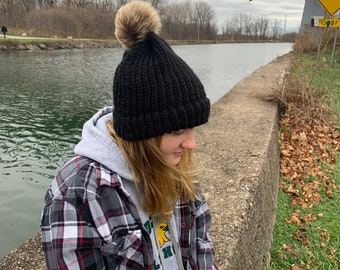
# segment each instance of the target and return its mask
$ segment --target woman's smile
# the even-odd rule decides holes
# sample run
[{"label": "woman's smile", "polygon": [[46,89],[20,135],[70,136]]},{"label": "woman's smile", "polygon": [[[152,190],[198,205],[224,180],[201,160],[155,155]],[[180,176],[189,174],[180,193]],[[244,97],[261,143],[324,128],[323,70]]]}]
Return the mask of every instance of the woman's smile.
[{"label": "woman's smile", "polygon": [[180,160],[182,155],[185,153],[186,149],[192,150],[196,148],[196,142],[194,136],[194,129],[185,129],[177,131],[170,133],[165,133],[162,137],[160,146],[160,150],[167,162],[172,165],[177,165]]}]

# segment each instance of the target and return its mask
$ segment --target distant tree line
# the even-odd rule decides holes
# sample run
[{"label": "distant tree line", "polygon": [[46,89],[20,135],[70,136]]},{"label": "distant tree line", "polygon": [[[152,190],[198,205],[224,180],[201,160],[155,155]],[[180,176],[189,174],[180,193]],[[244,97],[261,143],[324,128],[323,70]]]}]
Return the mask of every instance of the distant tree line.
[{"label": "distant tree line", "polygon": [[[279,23],[276,19],[272,24],[271,30],[270,28],[270,20],[267,18],[261,18],[253,19],[250,15],[244,14],[240,14],[238,15],[234,15],[231,19],[226,21],[222,28],[222,35],[229,37],[232,37],[232,39],[245,39],[243,38],[252,39],[264,39],[269,38],[278,39],[280,32]],[[272,33],[268,33],[270,29]]]},{"label": "distant tree line", "polygon": [[[130,1],[127,0],[0,0],[0,23],[6,23],[9,29],[19,29],[26,32],[31,35],[43,35],[63,37],[68,36],[88,38],[112,38],[114,31],[114,18],[117,11],[120,7]],[[273,21],[265,18],[254,19],[249,16],[244,14],[236,15],[230,20],[226,21],[222,28],[222,32],[218,31],[215,13],[208,2],[184,0],[170,4],[167,0],[148,0],[158,10],[162,21],[162,36],[167,39],[182,40],[212,40],[221,39],[238,40],[251,39],[262,40],[273,39],[275,40],[282,39],[282,31],[281,22],[277,20]]]}]

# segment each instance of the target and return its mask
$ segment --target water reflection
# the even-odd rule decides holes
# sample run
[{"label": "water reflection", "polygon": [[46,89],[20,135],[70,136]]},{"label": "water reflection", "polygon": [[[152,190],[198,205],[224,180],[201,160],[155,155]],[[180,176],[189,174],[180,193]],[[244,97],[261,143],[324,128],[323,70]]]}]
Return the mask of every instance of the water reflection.
[{"label": "water reflection", "polygon": [[116,63],[121,56],[121,52],[117,50],[106,51],[106,53],[97,52],[95,62],[90,60],[92,51],[74,51],[1,53],[0,58],[1,65],[0,74],[1,81],[0,88],[1,103],[0,108],[0,166],[1,170],[0,179],[0,213],[3,218],[0,219],[0,257],[4,256],[12,249],[39,230],[39,220],[44,192],[59,168],[73,153],[74,144],[79,140],[82,125],[98,108],[112,103],[111,92],[112,78]]},{"label": "water reflection", "polygon": [[[114,71],[122,56],[122,50],[116,49],[44,51],[0,53],[0,208],[0,258],[39,230],[39,220],[44,193],[57,171],[73,154],[73,147],[80,137],[82,125],[99,108],[112,104],[112,82]],[[238,81],[260,66],[289,51],[291,45],[285,44],[272,48],[272,54],[267,57],[268,47],[264,50],[255,45],[248,44],[240,47],[225,47],[231,45],[191,46],[175,46],[175,51],[184,58],[200,77],[213,103]]]}]

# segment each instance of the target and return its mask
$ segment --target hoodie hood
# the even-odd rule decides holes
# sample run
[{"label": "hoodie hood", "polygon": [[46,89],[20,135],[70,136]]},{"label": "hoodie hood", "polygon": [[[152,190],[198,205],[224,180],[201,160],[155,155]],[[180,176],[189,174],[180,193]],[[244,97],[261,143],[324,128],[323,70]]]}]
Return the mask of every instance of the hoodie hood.
[{"label": "hoodie hood", "polygon": [[112,118],[113,106],[104,108],[99,111],[89,120],[84,124],[82,132],[82,137],[81,141],[77,144],[74,150],[76,155],[84,156],[94,160],[102,164],[122,177],[128,180],[132,180],[132,175],[127,162],[123,154],[117,144],[112,140],[106,127],[107,122]]}]

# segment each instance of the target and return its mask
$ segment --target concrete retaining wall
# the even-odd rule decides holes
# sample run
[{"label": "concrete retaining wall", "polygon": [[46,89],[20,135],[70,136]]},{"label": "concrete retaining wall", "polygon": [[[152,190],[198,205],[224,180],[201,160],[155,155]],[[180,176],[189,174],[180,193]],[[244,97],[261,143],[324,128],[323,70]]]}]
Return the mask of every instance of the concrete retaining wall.
[{"label": "concrete retaining wall", "polygon": [[210,119],[208,124],[197,129],[198,155],[206,170],[202,175],[201,179],[213,216],[213,225],[211,232],[217,259],[221,269],[236,270],[250,270],[263,269],[263,256],[270,247],[275,215],[279,174],[278,118],[278,109],[276,103],[265,101],[261,97],[270,95],[284,80],[289,61],[288,55],[277,59],[265,66],[260,68],[237,84],[234,88],[213,105]]}]

